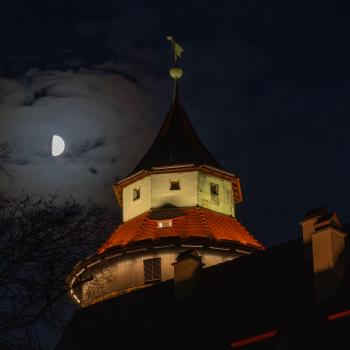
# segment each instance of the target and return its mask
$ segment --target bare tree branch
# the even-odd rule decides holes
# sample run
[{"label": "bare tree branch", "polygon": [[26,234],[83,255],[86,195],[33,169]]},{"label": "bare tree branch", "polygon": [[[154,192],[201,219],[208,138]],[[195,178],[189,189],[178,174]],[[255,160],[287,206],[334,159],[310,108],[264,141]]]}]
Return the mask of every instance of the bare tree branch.
[{"label": "bare tree branch", "polygon": [[15,181],[12,175],[6,168],[4,164],[10,159],[12,152],[12,148],[10,144],[8,142],[4,141],[5,142],[0,142],[0,173],[4,174],[8,179],[11,182]]},{"label": "bare tree branch", "polygon": [[65,296],[67,292],[66,277],[76,262],[95,251],[96,247],[105,238],[105,231],[110,225],[110,220],[104,208],[93,203],[81,204],[70,198],[61,203],[56,195],[45,198],[23,194],[18,199],[0,192],[0,347],[13,343],[14,339],[20,339],[24,342],[29,339],[36,340],[36,327],[43,324],[49,327],[60,327],[64,321],[64,310],[68,300]]}]

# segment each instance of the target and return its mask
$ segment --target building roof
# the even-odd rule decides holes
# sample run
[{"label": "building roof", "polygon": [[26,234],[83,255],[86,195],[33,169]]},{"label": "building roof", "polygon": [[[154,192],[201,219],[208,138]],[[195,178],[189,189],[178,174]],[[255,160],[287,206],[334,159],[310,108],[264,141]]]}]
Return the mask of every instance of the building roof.
[{"label": "building roof", "polygon": [[[114,231],[106,242],[102,246],[99,250],[100,254],[111,247],[123,247],[131,245],[138,242],[147,241],[152,241],[164,238],[175,237],[186,240],[200,238],[205,238],[214,242],[236,242],[240,244],[247,245],[262,249],[263,247],[236,218],[207,209],[199,207],[194,207],[190,208],[175,208],[152,210],[138,216],[122,224]],[[172,227],[157,228],[157,222],[160,220],[172,220]]]},{"label": "building roof", "polygon": [[[308,348],[326,349],[342,347],[342,340],[350,341],[350,321],[343,327],[342,322],[350,319],[350,317],[332,321],[330,315],[340,314],[350,307],[350,280],[349,269],[344,284],[336,298],[326,305],[317,305],[313,296],[312,276],[306,275],[303,245],[302,240],[297,240],[203,269],[196,289],[190,298],[178,300],[174,299],[174,282],[171,280],[80,309],[75,312],[56,349],[109,349],[114,346],[125,347],[132,349],[148,348],[157,349],[229,349],[232,343],[278,329],[277,335],[270,341],[274,342],[261,347],[251,347],[257,349],[274,349],[277,341],[281,343],[279,348],[298,349]],[[281,345],[293,338],[291,347]],[[252,349],[249,346],[241,349]]]},{"label": "building roof", "polygon": [[206,164],[217,168],[222,169],[219,164],[198,137],[180,102],[178,94],[178,90],[176,90],[174,100],[160,130],[153,143],[144,156],[135,168],[129,175],[130,175],[142,170],[148,170],[153,167],[186,164],[192,164],[199,165]]}]

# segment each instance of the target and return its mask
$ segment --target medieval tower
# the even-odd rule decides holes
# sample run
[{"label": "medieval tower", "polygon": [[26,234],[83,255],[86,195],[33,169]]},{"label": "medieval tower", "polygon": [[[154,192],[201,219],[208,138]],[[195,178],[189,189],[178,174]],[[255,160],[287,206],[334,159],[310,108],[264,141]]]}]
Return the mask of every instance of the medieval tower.
[{"label": "medieval tower", "polygon": [[[122,209],[123,222],[99,249],[97,253],[79,262],[68,277],[68,282],[72,298],[83,307],[128,292],[170,279],[174,277],[173,264],[181,252],[190,249],[195,249],[205,268],[264,248],[236,218],[235,206],[242,201],[242,196],[239,177],[222,168],[198,137],[181,104],[178,89],[178,81],[182,75],[182,70],[176,65],[169,72],[175,83],[174,96],[168,113],[152,145],[132,172],[113,186],[118,202]],[[181,55],[181,47],[171,39],[175,54],[175,62]]]}]

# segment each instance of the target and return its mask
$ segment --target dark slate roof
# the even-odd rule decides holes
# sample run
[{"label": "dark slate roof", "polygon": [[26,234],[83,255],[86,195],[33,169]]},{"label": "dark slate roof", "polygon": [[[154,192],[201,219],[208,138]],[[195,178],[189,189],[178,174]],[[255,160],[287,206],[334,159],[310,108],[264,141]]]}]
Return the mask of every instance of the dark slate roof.
[{"label": "dark slate roof", "polygon": [[174,102],[173,102],[160,130],[153,143],[149,149],[130,175],[141,170],[147,170],[153,167],[186,164],[190,164],[201,165],[206,164],[217,168],[222,169],[219,164],[200,140],[187,116],[185,111],[181,105],[177,90],[176,90]]},{"label": "dark slate roof", "polygon": [[[61,338],[56,350],[82,349],[87,350],[119,348],[138,349],[230,349],[229,345],[235,340],[260,334],[278,328],[281,334],[272,341],[282,341],[291,329],[295,345],[294,349],[300,349],[309,341],[315,346],[315,337],[329,346],[328,341],[334,341],[333,335],[338,332],[350,342],[350,317],[343,328],[338,327],[336,322],[326,322],[323,314],[349,308],[349,294],[350,288],[348,284],[338,301],[330,306],[330,310],[323,311],[316,307],[312,292],[312,279],[305,274],[302,240],[298,240],[249,255],[204,269],[193,295],[187,299],[175,300],[173,279],[168,281],[105,301],[76,311],[68,327]],[[267,349],[275,348],[265,343]]]}]

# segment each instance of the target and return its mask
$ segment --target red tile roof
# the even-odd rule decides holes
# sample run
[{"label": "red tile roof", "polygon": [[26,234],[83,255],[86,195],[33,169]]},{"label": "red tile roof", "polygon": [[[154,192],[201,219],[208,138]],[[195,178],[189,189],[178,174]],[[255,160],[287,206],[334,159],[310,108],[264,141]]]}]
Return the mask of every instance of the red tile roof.
[{"label": "red tile roof", "polygon": [[[258,248],[263,248],[262,244],[259,243],[238,220],[230,216],[199,207],[193,208],[165,209],[149,211],[134,218],[122,224],[112,233],[107,241],[99,248],[99,254],[112,247],[124,247],[139,242],[147,240],[156,240],[162,238],[166,238],[177,237],[181,239],[188,239],[191,237],[205,238],[218,242],[229,241],[254,246]],[[173,219],[173,227],[157,228],[157,220],[168,219]]]}]

